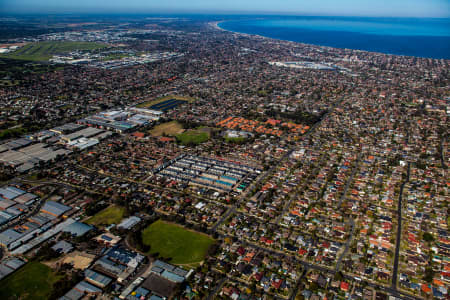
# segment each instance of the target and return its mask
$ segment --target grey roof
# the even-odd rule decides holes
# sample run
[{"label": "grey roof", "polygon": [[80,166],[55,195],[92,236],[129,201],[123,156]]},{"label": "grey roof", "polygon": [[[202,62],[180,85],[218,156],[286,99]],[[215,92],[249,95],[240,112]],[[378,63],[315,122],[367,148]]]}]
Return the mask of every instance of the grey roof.
[{"label": "grey roof", "polygon": [[86,279],[87,279],[98,286],[103,287],[107,286],[112,280],[110,277],[103,275],[93,270],[89,269],[88,268],[85,272]]},{"label": "grey roof", "polygon": [[8,186],[7,188],[6,186],[6,190],[7,190],[18,195],[21,195],[26,193],[26,192],[18,188],[12,186]]},{"label": "grey roof", "polygon": [[70,206],[67,206],[57,202],[53,201],[47,201],[44,205],[41,210],[44,211],[48,212],[56,216],[59,216],[63,214],[63,213],[72,209]]},{"label": "grey roof", "polygon": [[26,192],[19,189],[11,187],[3,187],[5,188],[0,188],[0,196],[7,199],[12,200],[17,197],[25,193]]},{"label": "grey roof", "polygon": [[0,233],[0,243],[5,244],[3,245],[8,245],[23,236],[22,235],[22,234],[12,229],[8,229]]},{"label": "grey roof", "polygon": [[20,259],[16,258],[11,258],[13,259],[9,259],[3,262],[3,264],[9,267],[14,270],[16,270],[25,264],[25,262]]},{"label": "grey roof", "polygon": [[120,228],[129,229],[141,221],[140,217],[132,216],[128,218],[123,220],[117,227]]},{"label": "grey roof", "polygon": [[134,291],[138,294],[145,296],[150,293],[149,292],[148,290],[141,287],[139,287]]},{"label": "grey roof", "polygon": [[84,127],[85,126],[73,123],[68,123],[51,129],[50,130],[50,131],[57,132],[67,132],[74,131],[76,130]]},{"label": "grey roof", "polygon": [[50,219],[45,216],[49,216],[46,214],[37,214],[39,215],[35,215],[29,218],[30,221],[38,224],[42,226],[49,222],[52,219]]},{"label": "grey roof", "polygon": [[85,281],[81,281],[81,282],[77,284],[74,288],[75,289],[76,289],[83,292],[94,293],[101,293],[102,291],[102,290]]},{"label": "grey roof", "polygon": [[151,269],[151,271],[155,273],[160,274],[165,270],[157,266],[153,266]]},{"label": "grey roof", "polygon": [[37,198],[39,197],[35,195],[30,193],[26,193],[26,194],[21,195],[14,199],[14,201],[15,201],[22,204],[29,202],[29,201]]},{"label": "grey roof", "polygon": [[73,288],[63,296],[60,298],[58,299],[61,300],[78,300],[82,298],[84,294],[77,290]]},{"label": "grey roof", "polygon": [[9,213],[5,211],[0,211],[0,216],[7,219],[7,220],[11,220],[9,219],[13,218],[13,214]]},{"label": "grey roof", "polygon": [[0,225],[2,225],[7,222],[8,222],[8,219],[4,218],[5,217],[0,216]]},{"label": "grey roof", "polygon": [[12,206],[17,203],[13,201],[8,199],[4,199],[0,198],[0,209],[4,210],[5,209],[6,209],[11,206]]},{"label": "grey roof", "polygon": [[66,232],[68,232],[75,236],[81,236],[83,235],[92,229],[93,227],[84,223],[78,222],[74,222],[66,227],[63,231]]},{"label": "grey roof", "polygon": [[15,216],[21,215],[23,212],[27,207],[24,206],[20,204],[17,204],[13,206],[6,209],[6,211],[7,213],[12,215]]},{"label": "grey roof", "polygon": [[106,257],[103,257],[98,260],[97,260],[96,264],[109,273],[111,273],[117,275],[118,275],[123,272],[126,268],[125,266],[117,263],[113,262]]},{"label": "grey roof", "polygon": [[65,253],[66,253],[70,252],[73,248],[72,244],[71,244],[67,242],[62,240],[63,241],[60,241],[53,246],[52,249],[58,252]]},{"label": "grey roof", "polygon": [[170,264],[164,262],[160,260],[156,260],[153,264],[153,266],[156,266],[165,270],[172,271],[176,268],[176,267]]},{"label": "grey roof", "polygon": [[175,274],[180,276],[185,277],[189,272],[185,270],[180,268],[176,268],[176,269],[172,271]]},{"label": "grey roof", "polygon": [[0,279],[1,279],[6,276],[12,273],[13,271],[14,273],[14,270],[2,264],[0,264]]},{"label": "grey roof", "polygon": [[180,283],[183,282],[185,278],[174,273],[166,270],[161,274],[162,277],[167,279],[171,281],[172,282]]}]

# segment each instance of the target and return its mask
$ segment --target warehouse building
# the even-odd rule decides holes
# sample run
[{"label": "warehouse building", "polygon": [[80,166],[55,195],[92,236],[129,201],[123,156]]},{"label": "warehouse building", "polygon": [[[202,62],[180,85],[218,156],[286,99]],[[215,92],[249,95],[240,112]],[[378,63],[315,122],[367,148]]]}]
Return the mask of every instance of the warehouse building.
[{"label": "warehouse building", "polygon": [[0,280],[19,269],[19,268],[23,266],[26,262],[20,259],[16,258],[8,258],[10,259],[3,260],[0,265]]},{"label": "warehouse building", "polygon": [[82,281],[79,283],[73,288],[58,300],[77,300],[81,299],[86,296],[98,296],[102,294],[102,290],[99,288],[85,281]]},{"label": "warehouse building", "polygon": [[125,219],[117,226],[119,229],[123,229],[128,230],[132,228],[140,222],[142,220],[138,217],[136,216],[132,216],[130,217]]},{"label": "warehouse building", "polygon": [[121,247],[116,246],[106,251],[105,255],[95,262],[93,269],[101,272],[117,279],[118,282],[122,282],[126,280],[136,269],[143,261],[145,257],[140,254],[125,249]]},{"label": "warehouse building", "polygon": [[68,253],[74,249],[74,247],[70,243],[63,240],[58,242],[50,248],[59,253],[64,253],[64,254]]},{"label": "warehouse building", "polygon": [[79,124],[72,123],[69,123],[50,129],[51,132],[54,132],[60,135],[66,134],[74,132],[83,128],[85,126],[83,126]]},{"label": "warehouse building", "polygon": [[86,128],[85,128],[67,135],[63,135],[62,134],[61,139],[67,142],[70,142],[76,140],[80,138],[90,138],[98,135],[104,132],[104,130],[99,129],[92,127],[88,127]]},{"label": "warehouse building", "polygon": [[64,156],[70,154],[70,151],[65,149],[60,149],[51,147],[46,144],[42,143],[37,143],[20,149],[14,150],[9,150],[5,152],[0,153],[0,163],[15,168],[19,172],[24,172],[28,171],[36,166],[41,162],[48,162],[54,160],[59,156]]},{"label": "warehouse building", "polygon": [[75,237],[79,237],[82,236],[88,232],[93,229],[93,227],[87,224],[80,222],[74,222],[66,227],[63,231],[64,232],[70,233],[71,235]]},{"label": "warehouse building", "polygon": [[72,209],[71,207],[54,201],[47,201],[41,209],[41,213],[42,212],[52,217],[49,218],[55,218],[59,217],[65,213],[66,212]]},{"label": "warehouse building", "polygon": [[71,141],[67,143],[67,146],[71,148],[75,148],[80,150],[84,150],[96,145],[99,143],[99,140],[94,138],[86,138],[82,137],[75,140]]},{"label": "warehouse building", "polygon": [[89,269],[85,270],[85,280],[90,283],[95,285],[103,289],[104,288],[110,284],[112,280],[113,279],[109,277],[99,273],[93,270]]}]

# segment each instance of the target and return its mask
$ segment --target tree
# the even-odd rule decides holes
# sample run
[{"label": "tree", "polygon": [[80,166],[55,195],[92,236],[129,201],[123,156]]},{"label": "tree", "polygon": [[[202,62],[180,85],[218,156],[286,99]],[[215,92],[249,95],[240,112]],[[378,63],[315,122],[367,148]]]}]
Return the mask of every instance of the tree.
[{"label": "tree", "polygon": [[207,255],[210,256],[214,256],[220,248],[218,244],[216,243],[214,243],[210,245],[207,251]]},{"label": "tree", "polygon": [[425,270],[425,273],[423,279],[427,282],[431,283],[433,279],[434,275],[434,272],[432,268],[431,267],[427,267]]},{"label": "tree", "polygon": [[425,232],[423,235],[423,239],[427,242],[431,242],[435,239],[434,238],[432,234],[428,232]]}]

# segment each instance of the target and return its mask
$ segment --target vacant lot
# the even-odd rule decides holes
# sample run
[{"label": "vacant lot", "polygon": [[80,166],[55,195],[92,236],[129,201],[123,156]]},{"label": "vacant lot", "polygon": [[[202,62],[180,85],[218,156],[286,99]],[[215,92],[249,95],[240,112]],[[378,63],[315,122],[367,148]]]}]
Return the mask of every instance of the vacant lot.
[{"label": "vacant lot", "polygon": [[153,136],[164,136],[162,135],[174,136],[183,132],[184,130],[181,125],[176,121],[173,121],[161,124],[160,124],[156,126],[151,130],[150,129],[150,134]]},{"label": "vacant lot", "polygon": [[195,129],[197,130],[190,130],[178,135],[176,135],[176,139],[183,145],[196,145],[205,142],[209,139],[209,133],[199,129]]},{"label": "vacant lot", "polygon": [[143,231],[142,235],[144,243],[151,246],[150,254],[158,252],[162,257],[172,258],[171,263],[178,264],[189,264],[198,263],[204,260],[206,254],[208,249],[215,241],[207,235],[188,230],[180,226],[159,220],[148,227]]},{"label": "vacant lot", "polygon": [[0,291],[1,299],[47,299],[51,292],[54,283],[60,279],[49,267],[38,262],[29,262],[23,267],[0,282]]},{"label": "vacant lot", "polygon": [[72,264],[75,269],[78,269],[83,270],[87,268],[95,258],[95,255],[82,252],[78,251],[75,251],[71,253],[62,258],[63,263],[65,263]]},{"label": "vacant lot", "polygon": [[100,49],[108,46],[105,44],[90,42],[73,42],[69,41],[65,42],[45,41],[46,42],[31,43],[13,52],[5,54],[0,55],[0,57],[3,57],[15,59],[37,61],[46,61],[53,57],[53,55],[57,54],[61,54],[68,53],[75,50],[91,50]]},{"label": "vacant lot", "polygon": [[125,211],[125,208],[118,206],[113,205],[99,212],[92,217],[87,220],[86,223],[98,226],[101,225],[108,225],[115,224],[119,223],[122,219]]}]

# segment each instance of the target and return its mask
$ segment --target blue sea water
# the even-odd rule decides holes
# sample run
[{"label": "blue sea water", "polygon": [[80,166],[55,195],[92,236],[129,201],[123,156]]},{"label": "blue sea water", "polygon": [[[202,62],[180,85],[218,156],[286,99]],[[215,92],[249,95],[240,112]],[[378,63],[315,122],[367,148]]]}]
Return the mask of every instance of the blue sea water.
[{"label": "blue sea water", "polygon": [[394,18],[333,17],[265,17],[248,19],[232,20],[219,23],[219,27],[230,31],[264,36],[277,39],[331,47],[363,50],[391,54],[422,57],[450,59],[450,19]]}]

